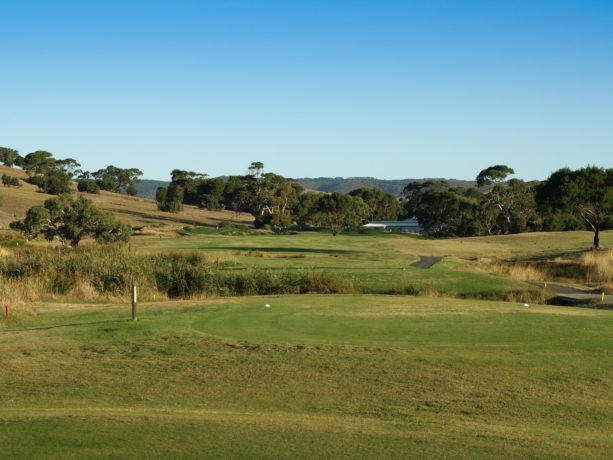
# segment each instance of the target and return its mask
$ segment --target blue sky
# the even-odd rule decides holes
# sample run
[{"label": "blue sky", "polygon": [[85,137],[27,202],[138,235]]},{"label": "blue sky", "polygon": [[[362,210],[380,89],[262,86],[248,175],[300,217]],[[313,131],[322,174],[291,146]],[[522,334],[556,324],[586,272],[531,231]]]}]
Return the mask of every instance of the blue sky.
[{"label": "blue sky", "polygon": [[89,170],[111,165],[142,168],[147,178],[166,179],[173,168],[194,170],[212,175],[243,174],[251,161],[264,161],[267,170],[291,177],[345,176],[474,178],[481,168],[501,163],[513,166],[520,178],[541,179],[562,166],[579,167],[589,163],[613,168],[613,0],[470,0],[186,1],[55,1],[0,0],[0,145],[16,148],[23,154],[40,149],[49,150],[59,158],[75,157]]}]

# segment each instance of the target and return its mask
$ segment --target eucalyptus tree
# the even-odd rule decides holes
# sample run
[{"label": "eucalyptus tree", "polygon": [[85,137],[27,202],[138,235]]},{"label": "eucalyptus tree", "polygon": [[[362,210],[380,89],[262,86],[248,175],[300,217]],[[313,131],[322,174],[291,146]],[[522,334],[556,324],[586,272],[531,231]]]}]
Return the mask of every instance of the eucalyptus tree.
[{"label": "eucalyptus tree", "polygon": [[600,234],[605,220],[613,214],[613,168],[606,169],[593,166],[589,166],[576,170],[572,170],[568,168],[563,168],[551,174],[548,179],[538,186],[536,197],[539,207],[543,213],[568,212],[573,213],[580,217],[584,222],[594,233],[593,244],[597,250],[600,246]]},{"label": "eucalyptus tree", "polygon": [[128,241],[131,235],[131,228],[117,221],[112,214],[102,211],[95,207],[91,201],[81,196],[75,200],[68,193],[48,200],[41,206],[34,206],[28,210],[24,219],[10,223],[11,228],[21,232],[30,240],[42,236],[49,241],[57,239],[63,243],[76,247],[84,237],[90,236],[100,243],[108,243],[122,241]]},{"label": "eucalyptus tree", "polygon": [[19,166],[22,159],[19,154],[17,150],[11,148],[5,147],[0,147],[0,160],[5,166],[12,167],[15,165]]},{"label": "eucalyptus tree", "polygon": [[399,200],[394,196],[377,188],[360,188],[350,192],[349,195],[356,197],[359,197],[366,203],[369,208],[368,220],[397,220],[401,212],[401,208]]},{"label": "eucalyptus tree", "polygon": [[356,228],[367,222],[369,211],[368,205],[360,198],[337,192],[329,194],[324,194],[320,195],[314,208],[311,220],[314,224],[331,230],[333,235],[335,236],[347,229]]}]

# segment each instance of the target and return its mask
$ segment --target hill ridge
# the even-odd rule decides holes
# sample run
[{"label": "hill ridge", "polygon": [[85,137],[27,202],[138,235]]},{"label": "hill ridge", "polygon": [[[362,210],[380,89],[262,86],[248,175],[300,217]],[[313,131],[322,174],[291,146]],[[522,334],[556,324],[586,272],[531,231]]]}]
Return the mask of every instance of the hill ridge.
[{"label": "hill ridge", "polygon": [[[336,192],[348,193],[353,190],[363,187],[370,188],[378,188],[396,196],[400,196],[405,186],[411,182],[423,182],[431,180],[445,180],[449,182],[451,186],[468,188],[475,185],[474,181],[456,179],[436,178],[417,178],[395,179],[380,179],[373,177],[363,176],[357,176],[353,177],[328,177],[306,178],[294,178],[305,189],[329,193]],[[138,195],[144,197],[153,198],[158,187],[165,187],[169,185],[170,181],[166,181],[147,179],[143,179],[137,186]],[[219,176],[227,180],[228,176]]]}]

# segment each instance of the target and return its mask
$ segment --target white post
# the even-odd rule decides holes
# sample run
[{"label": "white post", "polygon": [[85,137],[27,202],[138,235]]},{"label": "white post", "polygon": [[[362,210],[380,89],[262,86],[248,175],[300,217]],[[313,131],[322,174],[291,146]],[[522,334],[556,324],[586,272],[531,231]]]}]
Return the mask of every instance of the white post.
[{"label": "white post", "polygon": [[132,320],[135,321],[137,320],[137,288],[136,284],[133,284],[132,289]]}]

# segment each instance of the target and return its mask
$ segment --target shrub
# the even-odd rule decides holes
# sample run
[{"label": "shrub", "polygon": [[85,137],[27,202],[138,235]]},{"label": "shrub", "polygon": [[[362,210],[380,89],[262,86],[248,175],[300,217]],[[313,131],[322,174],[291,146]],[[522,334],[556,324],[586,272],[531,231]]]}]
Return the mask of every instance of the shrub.
[{"label": "shrub", "polygon": [[67,173],[61,170],[51,170],[43,175],[36,175],[29,178],[29,182],[37,186],[44,193],[55,195],[59,195],[71,192],[70,186],[71,180],[71,176]]},{"label": "shrub", "polygon": [[8,187],[21,187],[21,184],[18,178],[3,174],[2,177],[2,182],[3,186]]},{"label": "shrub", "polygon": [[80,179],[78,182],[77,188],[79,192],[89,193],[94,194],[100,194],[100,188],[96,181],[92,179]]}]

